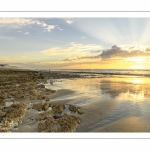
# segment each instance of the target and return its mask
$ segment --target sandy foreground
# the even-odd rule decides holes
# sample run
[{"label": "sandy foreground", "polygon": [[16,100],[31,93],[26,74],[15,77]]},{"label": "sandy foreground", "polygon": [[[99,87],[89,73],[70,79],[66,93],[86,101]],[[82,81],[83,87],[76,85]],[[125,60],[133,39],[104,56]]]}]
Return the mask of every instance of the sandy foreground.
[{"label": "sandy foreground", "polygon": [[70,73],[66,74],[59,72],[40,72],[34,71],[4,70],[0,70],[0,94],[1,92],[0,101],[0,131],[3,132],[146,132],[150,131],[150,122],[146,121],[143,117],[131,116],[125,116],[121,114],[117,115],[113,115],[116,117],[109,117],[120,104],[117,100],[112,100],[104,96],[102,101],[99,100],[99,97],[94,97],[97,93],[84,92],[84,87],[81,87],[83,90],[77,92],[75,89],[69,88],[64,83],[65,79],[69,80],[71,84],[78,84],[79,79],[85,79],[83,80],[88,86],[88,80],[85,80],[86,76],[77,74]]}]

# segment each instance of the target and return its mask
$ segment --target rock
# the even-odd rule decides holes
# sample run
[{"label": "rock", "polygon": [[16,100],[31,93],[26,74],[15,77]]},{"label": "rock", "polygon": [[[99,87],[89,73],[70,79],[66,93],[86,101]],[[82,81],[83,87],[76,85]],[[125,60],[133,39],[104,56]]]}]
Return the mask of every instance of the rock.
[{"label": "rock", "polygon": [[33,109],[35,109],[39,111],[45,110],[44,111],[48,110],[49,106],[50,108],[50,103],[46,102],[41,102],[39,103],[33,104]]},{"label": "rock", "polygon": [[51,110],[43,113],[41,113],[35,118],[38,120],[42,120],[46,119],[50,117],[52,117],[53,113],[53,111]]},{"label": "rock", "polygon": [[39,103],[33,104],[33,109],[35,109],[39,111],[42,111],[43,105],[43,103],[41,102]]},{"label": "rock", "polygon": [[61,114],[65,108],[65,105],[54,105],[53,104],[52,109],[55,115],[56,114]]},{"label": "rock", "polygon": [[1,94],[3,93],[0,94],[0,99],[6,99],[8,94],[6,93]]},{"label": "rock", "polygon": [[75,112],[77,112],[78,108],[77,107],[73,105],[69,105],[69,110]]},{"label": "rock", "polygon": [[0,132],[12,132],[8,129],[0,129]]},{"label": "rock", "polygon": [[49,103],[46,102],[43,106],[43,108],[42,106],[43,110],[45,110],[46,111],[49,107]]},{"label": "rock", "polygon": [[6,102],[4,100],[0,100],[0,107],[5,106]]},{"label": "rock", "polygon": [[46,101],[50,101],[50,99],[47,95],[45,98]]},{"label": "rock", "polygon": [[83,114],[85,113],[79,110],[76,112],[79,114]]},{"label": "rock", "polygon": [[28,106],[28,105],[23,103],[21,104],[13,104],[5,110],[4,109],[5,114],[1,120],[0,124],[1,128],[1,129],[5,129],[7,130],[11,129],[15,126],[17,126],[22,123],[21,119],[25,116],[25,113]]},{"label": "rock", "polygon": [[44,122],[40,122],[38,125],[38,131],[40,132],[45,130],[46,128],[46,124]]},{"label": "rock", "polygon": [[44,84],[40,84],[40,85],[35,86],[38,88],[45,88],[45,85]]},{"label": "rock", "polygon": [[80,122],[78,118],[77,117],[66,114],[65,114],[57,121],[59,122],[61,127],[57,130],[60,132],[74,132],[75,131],[77,127]]}]

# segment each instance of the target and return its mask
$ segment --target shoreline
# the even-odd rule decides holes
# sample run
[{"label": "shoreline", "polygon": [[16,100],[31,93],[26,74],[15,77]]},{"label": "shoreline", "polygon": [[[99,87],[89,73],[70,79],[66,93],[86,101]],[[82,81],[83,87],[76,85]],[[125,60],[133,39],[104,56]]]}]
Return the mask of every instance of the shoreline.
[{"label": "shoreline", "polygon": [[[92,76],[92,77],[87,74],[87,76],[80,74],[69,73],[65,73],[60,71],[50,71],[45,72],[39,71],[21,71],[24,73],[30,75],[26,78],[20,78],[17,74],[18,70],[13,72],[11,69],[10,73],[12,78],[17,83],[19,80],[19,87],[27,94],[27,98],[18,98],[17,102],[10,99],[9,95],[7,99],[0,99],[1,105],[1,120],[6,117],[5,113],[9,114],[9,110],[12,104],[22,110],[23,110],[24,114],[23,113],[19,120],[23,122],[16,125],[11,130],[11,132],[145,132],[150,131],[150,122],[142,117],[132,116],[128,115],[128,112],[132,111],[132,101],[127,105],[121,104],[121,102],[114,98],[109,97],[108,94],[112,94],[112,96],[116,96],[122,88],[117,88],[115,85],[121,83],[122,79],[114,80],[113,76]],[[0,87],[1,93],[4,89],[5,85],[9,88],[10,80],[8,71],[7,69],[6,80],[1,83]],[[65,121],[68,118],[75,122],[70,124],[69,124],[59,131],[57,127],[61,128],[60,123],[62,123],[64,118]],[[122,85],[127,86],[123,88],[124,92],[128,89],[129,86],[134,87],[134,84],[131,83],[125,84],[122,81]],[[41,95],[47,93],[47,95],[43,95],[43,98],[39,99],[34,97],[39,96],[39,92]],[[48,128],[47,129],[46,125],[49,122],[55,126]],[[26,87],[21,84],[25,81],[24,80],[30,84]],[[99,88],[104,90],[104,94],[100,93],[97,91]],[[111,85],[110,78],[113,82],[112,87],[113,90],[109,92]],[[142,77],[146,79],[145,84],[150,79],[144,76]],[[3,77],[4,75],[0,70],[0,76]],[[69,109],[70,106],[73,107],[74,111]],[[49,113],[51,110],[55,110],[54,115],[53,112]],[[15,84],[15,88],[19,90],[16,85]],[[27,88],[27,91],[21,88]],[[100,83],[101,82],[103,84],[99,87]],[[4,107],[3,100],[6,104]],[[122,108],[124,111],[121,115]],[[2,132],[6,131],[1,129],[1,133]],[[50,98],[50,100],[46,100],[46,98]],[[6,106],[6,110],[2,111]],[[55,112],[60,111],[60,114]],[[116,79],[120,77],[115,76]],[[143,122],[142,125],[138,123]],[[36,119],[38,116],[39,120]],[[33,74],[37,74],[34,76]],[[104,80],[104,82],[100,81]],[[14,109],[13,107],[10,109]],[[73,125],[71,128],[71,124]],[[21,104],[28,104],[24,105]],[[69,130],[68,125],[70,128]]]},{"label": "shoreline", "polygon": [[60,104],[56,104],[50,101],[50,96],[56,93],[56,98],[71,92],[69,91],[62,92],[57,94],[57,90],[50,89],[45,87],[48,81],[46,77],[41,73],[36,71],[16,70],[1,70],[0,73],[1,78],[0,89],[0,132],[75,132],[77,127],[80,123],[79,118],[74,115],[70,114],[70,111],[79,112],[78,114],[81,112],[80,109],[73,105],[64,103]]},{"label": "shoreline", "polygon": [[77,71],[78,72],[74,71],[72,72],[68,71],[64,71],[60,70],[61,71],[39,71],[47,77],[53,78],[54,79],[58,79],[73,78],[84,78],[95,77],[95,76],[99,77],[103,77],[112,76],[112,77],[119,76],[124,76],[139,77],[148,77],[149,79],[150,75],[150,74],[134,73],[130,74],[132,73],[119,73],[113,72],[115,73],[107,72],[85,72],[79,71],[81,72]]}]

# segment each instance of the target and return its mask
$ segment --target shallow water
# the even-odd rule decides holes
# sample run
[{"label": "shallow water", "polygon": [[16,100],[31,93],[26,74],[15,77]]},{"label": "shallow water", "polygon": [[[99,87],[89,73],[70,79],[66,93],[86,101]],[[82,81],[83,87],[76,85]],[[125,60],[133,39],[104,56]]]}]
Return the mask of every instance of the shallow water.
[{"label": "shallow water", "polygon": [[149,77],[150,73],[150,70],[148,69],[64,69],[60,70],[59,68],[59,70],[55,69],[54,71],[57,71],[70,72],[83,73],[87,73],[92,74],[90,73],[94,74],[92,73],[99,74],[104,74],[102,73],[107,74],[112,74],[127,75],[148,75]]},{"label": "shallow water", "polygon": [[68,103],[74,104],[80,107],[84,111],[84,115],[80,116],[82,122],[81,126],[77,130],[77,132],[105,132],[109,131],[116,132],[144,132],[150,131],[150,78],[143,77],[127,76],[112,76],[114,77],[96,78],[74,79],[65,79],[60,82],[54,82],[54,85],[46,85],[50,88],[59,90],[64,89],[68,89],[72,91],[63,95],[63,94],[58,97],[52,97],[51,99],[52,101],[59,100],[70,100]]}]

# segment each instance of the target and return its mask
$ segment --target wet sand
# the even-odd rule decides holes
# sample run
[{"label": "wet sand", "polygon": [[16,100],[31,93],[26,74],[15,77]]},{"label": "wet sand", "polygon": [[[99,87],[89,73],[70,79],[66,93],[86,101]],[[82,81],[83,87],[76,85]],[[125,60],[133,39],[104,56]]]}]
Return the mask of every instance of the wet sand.
[{"label": "wet sand", "polygon": [[[63,89],[71,89],[75,93],[68,93],[67,97],[59,97],[54,99],[55,102],[58,103],[63,101],[69,104],[74,104],[81,108],[84,113],[80,117],[81,123],[75,132],[150,132],[150,114],[149,110],[150,104],[150,93],[148,89],[150,88],[149,84],[150,80],[148,77],[126,76],[112,76],[96,78],[91,77],[87,76],[86,78],[82,77],[75,79],[62,79],[62,82],[56,82],[55,85]],[[77,114],[74,115],[78,116]]]},{"label": "wet sand", "polygon": [[[34,89],[38,85],[44,85],[42,92],[45,93],[47,88],[55,91],[47,95],[51,100],[46,101],[45,97],[38,99],[32,100],[30,96],[35,94],[31,94],[24,98],[18,98],[17,100],[20,104],[27,103],[32,105],[25,107],[25,115],[21,119],[22,123],[14,127],[9,130],[11,132],[150,132],[150,114],[149,110],[150,104],[150,94],[149,90],[150,86],[150,79],[146,77],[129,77],[120,76],[122,77],[114,76],[104,76],[84,74],[79,74],[59,72],[36,72],[36,79],[34,75],[35,84]],[[40,116],[42,113],[46,113],[52,109],[54,110],[58,104],[62,110],[60,114],[51,115],[43,120],[38,120],[36,116]],[[61,126],[58,123],[62,122],[63,118],[62,115],[66,119],[72,116],[76,118],[69,118],[73,121],[74,126],[69,128],[63,128],[63,130],[55,129]],[[47,110],[37,110],[32,106],[35,104],[42,103],[40,102],[48,104]],[[1,102],[5,100],[5,107],[9,107],[14,104],[13,99],[6,97],[8,98],[1,98]],[[74,106],[77,108],[76,112],[68,110],[70,105]],[[49,122],[54,126],[55,130],[49,126],[48,131],[45,125]],[[17,78],[18,76],[14,73],[10,76]],[[5,118],[4,111],[1,119]],[[41,91],[36,88],[37,92],[36,94]],[[33,89],[28,91],[32,93]],[[65,103],[65,108],[62,107]],[[1,108],[3,111],[4,105]],[[31,70],[31,77],[33,75]],[[18,105],[17,105],[17,107],[23,107]],[[3,75],[1,72],[1,78]],[[9,77],[8,73],[5,77],[7,76]],[[58,116],[58,119],[54,118]],[[1,85],[2,90],[3,85]],[[6,81],[9,83],[9,80]],[[3,129],[0,130],[4,131]]]},{"label": "wet sand", "polygon": [[105,127],[100,127],[93,129],[93,132],[150,132],[150,123],[146,121],[142,118],[136,117],[128,117],[130,118],[120,119],[120,120],[109,125],[103,126]]}]

